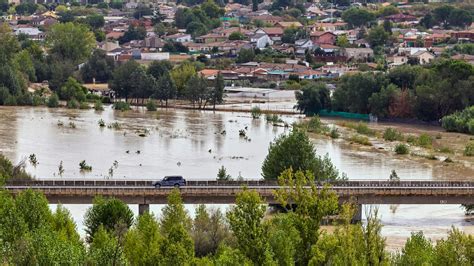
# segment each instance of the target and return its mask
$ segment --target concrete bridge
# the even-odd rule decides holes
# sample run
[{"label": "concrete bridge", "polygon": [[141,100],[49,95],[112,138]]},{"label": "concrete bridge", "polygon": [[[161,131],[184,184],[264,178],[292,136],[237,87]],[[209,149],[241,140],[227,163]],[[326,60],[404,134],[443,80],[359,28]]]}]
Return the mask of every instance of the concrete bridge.
[{"label": "concrete bridge", "polygon": [[[339,197],[340,203],[350,201],[357,205],[370,204],[474,204],[474,182],[460,181],[337,181],[339,182],[317,183],[318,187],[322,188],[325,184],[329,184]],[[165,204],[167,196],[173,188],[169,187],[156,188],[151,185],[152,180],[35,180],[31,181],[9,181],[5,188],[15,194],[25,190],[29,188],[40,191],[46,196],[50,203],[77,204],[91,204],[95,196],[112,197],[120,199],[129,204],[138,204],[140,213],[149,209],[149,204]],[[270,204],[278,204],[274,198],[273,192],[280,188],[276,182],[262,181],[189,181],[180,190],[184,203],[196,204],[203,203],[216,204],[220,203],[227,204],[233,203],[237,194],[242,191],[243,186],[258,192],[264,200]]]}]

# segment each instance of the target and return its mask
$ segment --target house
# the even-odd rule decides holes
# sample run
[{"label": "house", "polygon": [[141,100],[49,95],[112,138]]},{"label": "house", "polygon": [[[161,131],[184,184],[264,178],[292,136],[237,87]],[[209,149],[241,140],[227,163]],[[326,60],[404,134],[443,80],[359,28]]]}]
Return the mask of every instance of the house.
[{"label": "house", "polygon": [[27,35],[29,39],[34,40],[43,40],[45,37],[45,33],[41,31],[37,28],[33,27],[22,27],[20,28],[16,28],[14,31],[15,35]]},{"label": "house", "polygon": [[259,16],[254,16],[250,19],[253,21],[254,21],[258,20],[263,22],[266,24],[272,25],[276,25],[277,23],[282,21],[282,17],[278,16],[268,15],[261,15]]},{"label": "house", "polygon": [[203,35],[195,38],[197,43],[207,43],[222,42],[227,40],[228,38],[228,37],[223,35],[214,33],[210,33],[210,34]]},{"label": "house", "polygon": [[308,80],[318,79],[322,78],[326,76],[322,71],[319,71],[311,69],[307,69],[307,70],[300,71],[295,73],[301,80],[304,79],[310,79]]},{"label": "house", "polygon": [[417,59],[420,65],[422,65],[429,64],[435,57],[431,52],[425,51],[419,51],[417,52],[410,57]]},{"label": "house", "polygon": [[109,40],[117,40],[125,34],[124,32],[113,31],[106,34],[106,39]]},{"label": "house", "polygon": [[408,22],[413,22],[417,21],[417,19],[416,17],[411,15],[407,15],[399,13],[400,14],[396,14],[387,16],[386,15],[384,19],[395,23]]},{"label": "house", "polygon": [[393,57],[387,58],[387,61],[389,61],[389,66],[392,67],[398,66],[402,65],[407,64],[408,60],[408,58],[407,56],[399,55],[394,55]]},{"label": "house", "polygon": [[474,41],[474,30],[470,30],[468,31],[463,31],[451,32],[451,37],[454,38],[455,38],[459,41],[466,41],[470,42]]},{"label": "house", "polygon": [[281,38],[283,34],[283,29],[279,27],[263,27],[265,28],[260,28],[255,31],[255,33],[264,33],[268,35],[273,42],[281,42]]},{"label": "house", "polygon": [[276,26],[284,29],[291,28],[303,28],[303,26],[300,22],[296,21],[289,22],[283,21],[279,21],[281,22],[276,23]]},{"label": "house", "polygon": [[166,38],[164,39],[170,41],[183,43],[185,42],[189,42],[193,39],[192,38],[190,34],[186,34],[179,33],[175,34],[163,37]]},{"label": "house", "polygon": [[459,54],[452,56],[451,59],[458,60],[460,60],[468,63],[472,65],[474,65],[474,55],[464,54]]},{"label": "house", "polygon": [[297,40],[295,43],[296,50],[296,54],[303,55],[306,53],[306,50],[310,50],[311,52],[314,48],[314,45],[312,41],[307,39],[300,39],[302,40]]},{"label": "house", "polygon": [[310,33],[310,40],[313,41],[314,44],[334,44],[336,41],[337,36],[333,33],[331,32],[315,31]]},{"label": "house", "polygon": [[102,41],[104,42],[100,42],[97,44],[97,48],[105,51],[108,52],[118,48],[120,48],[120,44],[119,46],[118,41],[110,42],[112,41]]},{"label": "house", "polygon": [[271,39],[267,34],[263,33],[257,33],[251,36],[250,37],[250,43],[254,45],[255,47],[260,49],[273,45],[273,41]]},{"label": "house", "polygon": [[367,62],[374,57],[374,53],[372,49],[370,48],[346,48],[342,50],[342,55],[346,56],[348,61],[349,61]]},{"label": "house", "polygon": [[322,22],[317,22],[310,26],[309,27],[311,31],[333,31],[342,30],[346,28],[347,27],[347,23],[343,22],[336,22],[332,23]]}]

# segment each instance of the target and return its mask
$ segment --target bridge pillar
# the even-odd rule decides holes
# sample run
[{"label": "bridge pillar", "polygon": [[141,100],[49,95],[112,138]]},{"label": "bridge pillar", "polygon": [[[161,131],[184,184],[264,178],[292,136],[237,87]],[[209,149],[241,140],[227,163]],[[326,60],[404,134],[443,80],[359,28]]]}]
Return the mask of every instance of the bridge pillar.
[{"label": "bridge pillar", "polygon": [[149,204],[139,204],[139,208],[138,209],[139,215],[141,215],[145,213],[145,212],[149,212]]},{"label": "bridge pillar", "polygon": [[355,204],[355,210],[354,215],[352,220],[352,224],[353,223],[361,222],[362,220],[362,206],[361,204],[357,204],[356,206]]}]

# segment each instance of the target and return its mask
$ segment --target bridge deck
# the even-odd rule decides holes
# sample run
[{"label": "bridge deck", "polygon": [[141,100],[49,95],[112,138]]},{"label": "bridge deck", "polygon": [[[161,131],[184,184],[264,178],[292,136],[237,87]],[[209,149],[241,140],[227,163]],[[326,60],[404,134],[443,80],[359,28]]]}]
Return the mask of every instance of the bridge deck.
[{"label": "bridge deck", "polygon": [[[398,182],[380,181],[347,181],[330,183],[331,187],[337,194],[342,202],[350,200],[358,204],[474,204],[474,182],[452,181],[402,181]],[[166,198],[172,188],[165,187],[157,189],[152,186],[150,180],[36,180],[32,181],[10,181],[5,188],[15,194],[30,188],[43,192],[51,203],[78,204],[90,204],[95,196],[114,197],[121,199],[130,204],[161,204],[166,203]],[[242,190],[242,186],[255,190],[269,203],[276,203],[273,196],[276,189],[281,188],[274,182],[256,181],[234,182],[210,181],[188,181],[186,186],[181,187],[180,191],[185,203],[233,203],[237,194]],[[318,188],[323,188],[321,183]]]}]

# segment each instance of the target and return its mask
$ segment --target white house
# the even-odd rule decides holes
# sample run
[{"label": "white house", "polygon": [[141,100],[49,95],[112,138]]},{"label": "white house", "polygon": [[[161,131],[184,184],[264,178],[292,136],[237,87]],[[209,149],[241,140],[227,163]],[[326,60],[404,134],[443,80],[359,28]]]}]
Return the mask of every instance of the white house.
[{"label": "white house", "polygon": [[314,49],[314,45],[312,41],[310,40],[300,39],[302,40],[297,40],[295,43],[296,53],[299,54],[305,54],[306,50],[312,50]]},{"label": "white house", "polygon": [[186,34],[178,33],[177,34],[169,35],[170,36],[165,36],[165,40],[169,40],[174,42],[178,42],[182,43],[187,42],[191,42],[192,38],[190,34]]},{"label": "white house", "polygon": [[257,48],[261,49],[267,47],[265,46],[273,45],[273,41],[271,39],[267,34],[263,33],[257,33],[251,36],[250,37],[250,42]]},{"label": "white house", "polygon": [[429,64],[435,57],[433,54],[427,51],[418,51],[418,52],[412,55],[412,57],[416,58],[418,61],[420,65],[422,65]]}]

